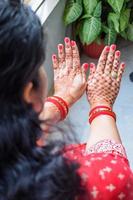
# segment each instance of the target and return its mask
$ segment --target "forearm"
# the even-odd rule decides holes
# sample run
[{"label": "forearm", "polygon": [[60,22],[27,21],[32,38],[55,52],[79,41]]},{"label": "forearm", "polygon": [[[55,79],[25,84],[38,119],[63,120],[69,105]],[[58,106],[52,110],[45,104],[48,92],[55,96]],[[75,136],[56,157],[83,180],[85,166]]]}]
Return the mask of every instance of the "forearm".
[{"label": "forearm", "polygon": [[89,120],[91,124],[90,136],[87,143],[87,148],[95,144],[101,140],[107,139],[114,140],[119,143],[121,143],[121,141],[115,120],[115,114],[112,110],[112,107],[114,103],[119,92],[120,85],[123,72],[124,72],[125,64],[123,63],[119,64],[120,62],[120,55],[121,55],[120,51],[116,50],[116,45],[112,44],[114,45],[108,46],[106,46],[103,51],[98,62],[97,69],[94,63],[91,64],[90,73],[88,80],[87,91],[87,96],[89,103],[91,107],[91,111],[89,115]]},{"label": "forearm", "polygon": [[120,135],[119,134],[115,120],[110,116],[106,115],[101,115],[97,117],[92,121],[92,122],[90,126],[90,133],[87,143],[87,149],[91,146],[102,140],[107,139],[113,140],[119,143],[121,143]]}]

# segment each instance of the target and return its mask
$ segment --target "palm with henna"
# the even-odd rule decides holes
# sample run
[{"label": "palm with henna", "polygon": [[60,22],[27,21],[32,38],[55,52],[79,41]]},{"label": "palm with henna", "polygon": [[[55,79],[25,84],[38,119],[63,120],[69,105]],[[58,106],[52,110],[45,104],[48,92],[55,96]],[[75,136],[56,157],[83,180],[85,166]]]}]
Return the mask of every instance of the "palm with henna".
[{"label": "palm with henna", "polygon": [[85,72],[88,67],[88,64],[86,63],[83,64],[82,67],[81,67],[79,54],[77,46],[75,42],[76,41],[70,41],[70,39],[69,38],[65,38],[65,48],[63,44],[59,44],[58,47],[58,56],[54,55],[52,57],[54,72],[54,91],[55,89],[54,95],[59,96],[65,100],[68,104],[70,106],[74,103],[82,96],[85,91],[86,87],[86,74]]}]

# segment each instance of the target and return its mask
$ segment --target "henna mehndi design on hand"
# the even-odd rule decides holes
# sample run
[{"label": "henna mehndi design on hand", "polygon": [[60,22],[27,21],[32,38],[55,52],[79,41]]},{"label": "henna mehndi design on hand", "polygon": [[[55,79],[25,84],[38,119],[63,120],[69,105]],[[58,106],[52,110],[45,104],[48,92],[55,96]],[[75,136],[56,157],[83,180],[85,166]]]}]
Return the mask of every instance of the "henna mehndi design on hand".
[{"label": "henna mehndi design on hand", "polygon": [[59,96],[65,100],[68,104],[70,106],[80,98],[84,92],[86,88],[87,83],[86,80],[86,70],[88,66],[87,62],[83,64],[81,68],[79,53],[78,50],[78,48],[75,41],[70,41],[70,39],[69,38],[65,38],[65,47],[63,44],[59,44],[58,47],[58,57],[55,55],[52,56],[53,65],[54,71],[54,87],[55,91],[54,95]]},{"label": "henna mehndi design on hand", "polygon": [[111,47],[107,46],[105,47],[101,55],[96,69],[95,64],[91,63],[90,66],[90,74],[88,78],[87,90],[86,91],[88,100],[91,106],[92,107],[99,104],[99,105],[103,104],[102,105],[114,106],[113,105],[117,96],[119,92],[120,85],[123,72],[124,72],[125,64],[123,63],[122,62],[119,66],[120,58],[120,51],[116,51],[116,46],[114,45],[109,46]]}]

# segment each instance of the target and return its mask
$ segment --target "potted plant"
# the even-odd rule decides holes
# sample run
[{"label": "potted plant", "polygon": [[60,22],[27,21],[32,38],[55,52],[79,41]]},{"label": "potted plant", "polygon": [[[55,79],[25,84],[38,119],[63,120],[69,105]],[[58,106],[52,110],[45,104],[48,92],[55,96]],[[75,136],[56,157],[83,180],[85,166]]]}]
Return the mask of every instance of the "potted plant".
[{"label": "potted plant", "polygon": [[100,54],[105,45],[109,45],[113,43],[116,43],[117,37],[120,36],[126,39],[127,40],[133,41],[133,1],[131,0],[101,0],[103,1],[97,0],[67,0],[64,12],[64,16],[63,17],[65,25],[73,24],[75,37],[77,37],[78,36],[85,52],[89,54],[89,56],[97,58]]}]

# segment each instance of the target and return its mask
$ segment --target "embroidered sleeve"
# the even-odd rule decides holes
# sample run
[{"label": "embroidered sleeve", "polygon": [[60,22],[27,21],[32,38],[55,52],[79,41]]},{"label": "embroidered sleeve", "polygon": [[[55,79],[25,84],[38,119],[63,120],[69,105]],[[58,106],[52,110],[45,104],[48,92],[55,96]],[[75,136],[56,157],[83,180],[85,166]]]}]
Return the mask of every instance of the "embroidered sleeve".
[{"label": "embroidered sleeve", "polygon": [[124,146],[120,143],[116,143],[115,141],[106,139],[96,143],[96,144],[92,146],[87,150],[86,150],[85,154],[98,153],[103,153],[101,152],[107,153],[111,153],[119,155],[124,157],[127,158],[126,152]]}]

